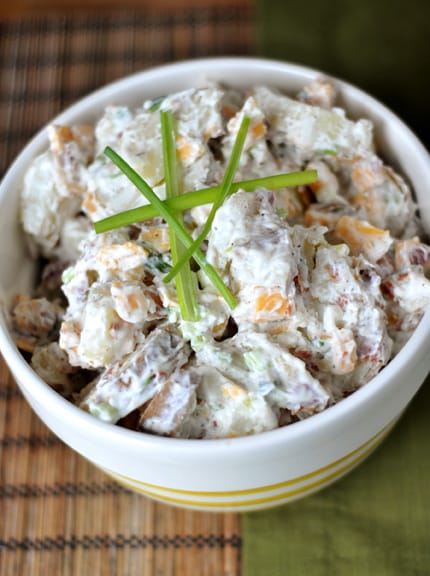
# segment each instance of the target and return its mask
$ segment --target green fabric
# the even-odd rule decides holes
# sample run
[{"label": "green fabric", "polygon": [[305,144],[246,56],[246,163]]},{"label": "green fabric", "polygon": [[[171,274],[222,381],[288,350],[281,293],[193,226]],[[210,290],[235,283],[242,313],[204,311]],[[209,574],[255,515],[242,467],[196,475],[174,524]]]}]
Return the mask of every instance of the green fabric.
[{"label": "green fabric", "polygon": [[[401,421],[380,448],[364,463],[339,482],[317,494],[275,509],[242,515],[243,563],[243,576],[401,576],[430,575],[430,377]],[[429,146],[430,140],[428,101],[429,97],[430,3],[426,0],[333,0],[329,2],[310,0],[300,2],[289,0],[257,0],[260,55],[307,65],[347,80],[366,90],[384,102],[402,117]]]},{"label": "green fabric", "polygon": [[[398,425],[381,447],[364,463],[339,482],[315,495],[272,510],[242,515],[243,563],[243,576],[401,576],[430,575],[430,377]],[[329,2],[310,0],[300,2],[289,0],[257,0],[260,55],[307,65],[347,80],[366,90],[384,102],[402,117],[429,146],[430,140],[429,88],[430,28],[430,3],[426,0],[333,0]]]},{"label": "green fabric", "polygon": [[289,0],[257,0],[257,11],[259,26],[259,51],[261,55],[311,66],[349,81],[366,90],[384,102],[402,117],[429,146],[430,143],[430,115],[428,111],[430,60],[430,2],[426,0],[332,0],[328,2],[309,0],[300,2]]},{"label": "green fabric", "polygon": [[383,444],[361,465],[335,484],[314,495],[268,511],[244,514],[242,518],[243,562],[243,576],[430,576],[430,378],[429,377],[404,416]]}]

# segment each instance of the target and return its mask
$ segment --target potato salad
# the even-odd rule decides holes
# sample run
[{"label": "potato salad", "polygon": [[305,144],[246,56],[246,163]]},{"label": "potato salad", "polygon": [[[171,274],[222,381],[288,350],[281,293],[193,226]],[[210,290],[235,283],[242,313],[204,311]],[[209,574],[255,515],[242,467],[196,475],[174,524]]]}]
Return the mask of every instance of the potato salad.
[{"label": "potato salad", "polygon": [[[20,220],[32,254],[39,264],[34,293],[16,295],[10,312],[17,343],[42,379],[75,405],[103,421],[146,433],[172,437],[206,439],[251,435],[288,425],[327,409],[370,381],[405,344],[430,304],[430,248],[423,239],[416,205],[407,182],[377,154],[371,120],[350,118],[337,104],[334,83],[321,77],[292,96],[265,85],[244,91],[213,83],[147,101],[135,110],[117,103],[106,108],[95,125],[49,126],[49,148],[33,161],[22,183]],[[175,145],[181,194],[221,185],[244,116],[250,122],[234,179],[237,185],[217,209],[210,230],[200,247],[206,262],[212,266],[237,302],[230,307],[194,258],[190,258],[190,275],[197,304],[197,318],[183,318],[176,281],[164,282],[172,266],[172,231],[160,214],[97,234],[93,226],[97,221],[143,206],[147,201],[121,170],[103,152],[108,145],[142,177],[162,201],[166,198],[166,179],[160,122],[161,111],[170,111],[175,121]],[[318,174],[312,183],[285,187],[258,186],[250,192],[240,182],[312,169]],[[207,221],[213,202],[199,203],[179,213],[187,233],[196,239]]]}]

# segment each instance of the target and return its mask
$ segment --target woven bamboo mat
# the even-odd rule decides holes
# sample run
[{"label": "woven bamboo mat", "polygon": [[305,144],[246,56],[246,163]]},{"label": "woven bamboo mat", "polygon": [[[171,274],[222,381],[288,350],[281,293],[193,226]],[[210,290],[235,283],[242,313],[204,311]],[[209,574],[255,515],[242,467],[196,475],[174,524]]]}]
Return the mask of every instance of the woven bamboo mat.
[{"label": "woven bamboo mat", "polygon": [[[4,364],[0,359],[0,575],[7,576],[168,575],[235,576],[240,573],[240,523],[237,514],[205,514],[177,509],[153,502],[116,484],[59,441],[41,422],[27,405]],[[89,15],[30,18],[0,23],[0,176],[32,135],[62,109],[90,91],[126,74],[168,61],[203,56],[254,53],[253,14],[248,8],[229,8],[209,8],[171,9],[168,14],[152,11],[119,11],[101,16]]]}]

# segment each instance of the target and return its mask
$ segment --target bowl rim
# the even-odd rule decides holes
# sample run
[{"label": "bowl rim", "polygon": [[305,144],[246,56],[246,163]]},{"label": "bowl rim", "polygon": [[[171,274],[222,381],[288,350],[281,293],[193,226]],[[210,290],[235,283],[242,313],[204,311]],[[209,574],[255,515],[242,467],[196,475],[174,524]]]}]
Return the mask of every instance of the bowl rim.
[{"label": "bowl rim", "polygon": [[[428,343],[430,339],[430,309],[425,314],[412,335],[400,352],[371,380],[353,393],[336,404],[308,418],[287,426],[256,434],[242,437],[211,439],[190,439],[163,437],[127,429],[104,422],[85,412],[57,393],[36,374],[15,346],[6,322],[7,315],[2,312],[0,320],[0,351],[24,394],[28,386],[31,395],[37,390],[38,402],[63,415],[70,423],[95,436],[102,436],[105,443],[125,442],[138,450],[157,451],[162,448],[173,448],[183,453],[192,453],[196,456],[211,458],[216,455],[228,455],[234,458],[237,453],[251,452],[288,443],[299,437],[314,436],[320,429],[332,424],[341,416],[346,417],[366,405],[389,385],[391,379],[398,373],[405,370],[409,362],[428,353]],[[279,74],[296,74],[310,78],[323,76],[334,80],[340,91],[346,90],[367,101],[376,112],[396,123],[405,131],[419,153],[428,156],[430,169],[430,158],[423,144],[403,121],[381,102],[354,85],[317,69],[285,61],[246,56],[242,57],[223,56],[180,61],[156,66],[128,75],[95,90],[62,111],[48,122],[63,122],[73,115],[81,115],[97,102],[114,94],[127,85],[131,89],[143,83],[153,82],[171,72],[179,73],[203,67],[217,68],[228,67],[248,68],[254,66]],[[0,184],[0,200],[5,197],[11,182],[18,178],[23,166],[46,145],[47,124],[30,139],[9,167]]]}]

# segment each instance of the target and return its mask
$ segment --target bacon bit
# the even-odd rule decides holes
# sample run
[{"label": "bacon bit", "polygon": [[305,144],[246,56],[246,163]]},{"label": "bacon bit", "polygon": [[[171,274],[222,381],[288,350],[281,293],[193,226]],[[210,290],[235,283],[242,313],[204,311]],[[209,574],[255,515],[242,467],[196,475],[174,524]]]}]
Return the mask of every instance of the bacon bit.
[{"label": "bacon bit", "polygon": [[118,386],[120,389],[125,388],[129,388],[132,383],[132,381],[131,377],[126,378],[125,380],[121,379],[118,381]]},{"label": "bacon bit", "polygon": [[336,300],[336,302],[343,310],[349,301],[346,295],[340,295]]},{"label": "bacon bit", "polygon": [[301,186],[297,189],[300,199],[305,207],[309,207],[314,201],[315,203],[315,197],[312,192],[310,188],[306,186]]},{"label": "bacon bit", "polygon": [[52,260],[45,265],[42,272],[41,283],[46,290],[53,291],[57,289],[61,286],[62,282],[62,274],[66,268],[71,264],[67,261],[57,260]]},{"label": "bacon bit", "polygon": [[360,278],[361,277],[365,282],[369,282],[372,280],[372,276],[371,272],[367,269],[363,269],[359,271]]},{"label": "bacon bit", "polygon": [[374,345],[368,344],[361,344],[357,350],[358,359],[362,360],[374,362],[378,362],[380,359],[378,352],[377,345],[373,344]]},{"label": "bacon bit", "polygon": [[359,388],[355,387],[350,389],[342,391],[341,397],[344,399],[352,395],[352,394]]},{"label": "bacon bit", "polygon": [[156,290],[150,289],[146,291],[145,290],[145,295],[151,299],[156,305],[160,310],[164,308],[163,303],[159,294]]},{"label": "bacon bit", "polygon": [[334,266],[330,264],[326,264],[324,267],[328,274],[330,278],[334,281],[338,281],[339,279],[339,274],[335,267]]},{"label": "bacon bit", "polygon": [[235,116],[237,111],[236,109],[231,106],[227,105],[224,105],[222,108],[222,113],[223,117],[229,120]]},{"label": "bacon bit", "polygon": [[393,258],[391,254],[390,253],[386,253],[383,257],[377,260],[377,262],[378,266],[382,268],[385,272],[385,276],[389,273],[393,273],[395,269],[395,263]]},{"label": "bacon bit", "polygon": [[364,282],[368,282],[370,283],[374,282],[378,282],[379,278],[376,273],[372,271],[367,268],[363,268],[358,272],[359,276]]},{"label": "bacon bit", "polygon": [[383,295],[387,300],[391,300],[392,302],[395,298],[394,291],[394,285],[392,281],[391,280],[387,280],[383,282],[382,282],[380,286],[381,291]]},{"label": "bacon bit", "polygon": [[394,242],[394,258],[396,270],[400,271],[404,269],[408,269],[411,265],[422,266],[425,272],[430,271],[430,247],[420,243],[419,239],[417,237],[409,239]]},{"label": "bacon bit", "polygon": [[402,319],[398,316],[395,314],[387,314],[387,324],[390,330],[395,331],[393,332],[398,332],[402,331],[403,323]]},{"label": "bacon bit", "polygon": [[313,183],[310,184],[309,187],[316,196],[318,192],[323,186],[323,183],[319,180],[318,180]]},{"label": "bacon bit", "polygon": [[312,354],[309,350],[305,349],[295,349],[291,351],[294,356],[306,362],[306,361],[311,359],[312,358]]},{"label": "bacon bit", "polygon": [[425,246],[419,245],[410,255],[410,260],[411,264],[425,266],[430,264],[430,250]]}]

